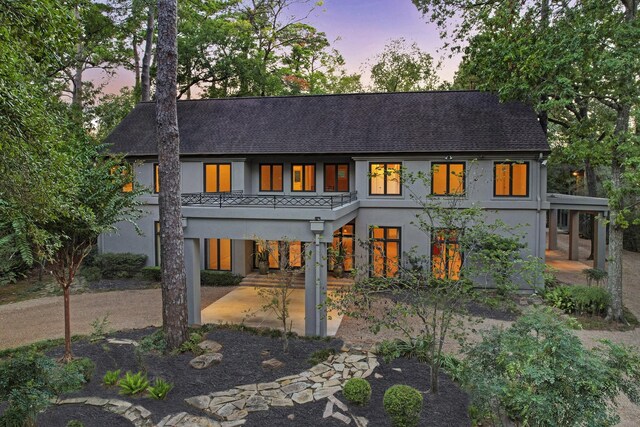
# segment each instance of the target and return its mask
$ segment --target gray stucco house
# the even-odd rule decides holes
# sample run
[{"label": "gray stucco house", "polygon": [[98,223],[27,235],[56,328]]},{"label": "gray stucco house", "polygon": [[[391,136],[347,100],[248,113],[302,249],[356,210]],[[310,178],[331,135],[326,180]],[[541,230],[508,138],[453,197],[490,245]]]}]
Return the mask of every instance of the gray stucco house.
[{"label": "gray stucco house", "polygon": [[[534,111],[521,103],[501,103],[494,94],[471,91],[441,92],[391,93],[191,100],[178,102],[182,165],[181,177],[185,241],[189,287],[190,321],[199,323],[199,269],[228,270],[245,276],[255,269],[255,237],[275,242],[284,238],[294,241],[291,251],[300,251],[305,243],[313,259],[327,260],[327,247],[340,242],[347,248],[346,270],[358,261],[374,263],[374,274],[393,274],[383,257],[397,257],[414,246],[432,254],[433,243],[410,225],[418,208],[393,175],[400,167],[410,172],[433,171],[431,192],[444,196],[464,190],[466,203],[476,202],[488,210],[490,219],[498,218],[511,225],[523,224],[529,252],[544,259],[547,212],[551,207],[546,195],[546,158],[550,149]],[[149,265],[159,264],[157,156],[155,134],[155,104],[141,102],[108,137],[113,151],[126,153],[129,160],[137,162],[134,171],[137,182],[153,189],[144,199],[149,215],[138,222],[145,235],[139,236],[129,224],[120,224],[118,234],[100,236],[99,247],[102,252],[131,252],[147,254]],[[326,323],[317,307],[327,287],[327,267],[305,269],[305,330],[308,335],[326,335]],[[384,254],[370,254],[355,241],[372,237],[384,248]]]}]

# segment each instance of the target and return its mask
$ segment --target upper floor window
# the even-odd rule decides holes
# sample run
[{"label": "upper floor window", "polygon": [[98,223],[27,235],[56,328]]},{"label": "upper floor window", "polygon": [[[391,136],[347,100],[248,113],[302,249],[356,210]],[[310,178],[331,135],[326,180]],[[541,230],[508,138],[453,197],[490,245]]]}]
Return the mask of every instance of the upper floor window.
[{"label": "upper floor window", "polygon": [[507,163],[502,163],[496,162],[494,165],[494,196],[505,197],[527,197],[529,188],[529,163],[526,162],[520,163],[511,162]]},{"label": "upper floor window", "polygon": [[158,163],[154,163],[153,165],[154,171],[154,191],[155,193],[159,193],[160,189],[159,174],[159,167]]},{"label": "upper floor window", "polygon": [[125,192],[133,192],[133,169],[130,164],[126,164],[120,167],[116,166],[112,167],[110,172],[112,176],[120,171],[121,175],[126,179],[125,183],[123,184],[122,191]]},{"label": "upper floor window", "polygon": [[465,180],[464,176],[465,170],[465,163],[432,163],[431,188],[433,195],[460,195],[465,193]]},{"label": "upper floor window", "polygon": [[349,164],[324,164],[324,192],[349,192]]},{"label": "upper floor window", "polygon": [[372,243],[371,254],[371,264],[372,266],[371,275],[377,277],[393,277],[397,274],[400,259],[401,243],[400,227],[380,227],[376,226],[371,228],[371,239]]},{"label": "upper floor window", "polygon": [[400,179],[401,163],[370,163],[370,194],[375,195],[401,195],[401,181]]},{"label": "upper floor window", "polygon": [[292,164],[292,191],[296,191],[315,192],[315,164]]},{"label": "upper floor window", "polygon": [[204,164],[204,191],[217,193],[220,192],[231,192],[231,164],[227,163],[223,163],[219,164]]},{"label": "upper floor window", "polygon": [[460,276],[460,272],[462,265],[462,256],[458,239],[458,230],[440,229],[435,232],[432,237],[431,256],[431,264],[433,276],[438,279],[443,279],[458,280]]},{"label": "upper floor window", "polygon": [[260,164],[260,191],[283,191],[283,164]]}]

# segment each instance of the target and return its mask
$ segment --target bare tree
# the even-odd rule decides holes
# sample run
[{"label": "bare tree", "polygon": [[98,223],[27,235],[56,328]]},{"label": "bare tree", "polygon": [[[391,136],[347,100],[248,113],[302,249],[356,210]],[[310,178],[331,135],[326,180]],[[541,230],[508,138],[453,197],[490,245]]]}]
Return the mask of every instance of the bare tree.
[{"label": "bare tree", "polygon": [[158,60],[156,120],[160,188],[159,201],[162,281],[163,325],[169,351],[178,348],[188,337],[188,316],[186,300],[186,275],[184,259],[184,246],[181,216],[180,185],[179,134],[178,128],[176,95],[177,89],[177,0],[158,0],[158,35],[157,54]]}]

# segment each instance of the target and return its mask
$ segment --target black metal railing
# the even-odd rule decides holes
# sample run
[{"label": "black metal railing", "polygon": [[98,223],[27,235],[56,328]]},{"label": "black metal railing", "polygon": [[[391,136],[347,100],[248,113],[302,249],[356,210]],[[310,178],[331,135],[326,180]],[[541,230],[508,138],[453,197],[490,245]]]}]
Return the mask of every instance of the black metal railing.
[{"label": "black metal railing", "polygon": [[258,207],[281,208],[287,207],[312,208],[326,208],[331,209],[345,205],[354,201],[357,199],[357,193],[355,192],[332,195],[247,195],[240,191],[235,191],[224,193],[188,193],[182,194],[182,206],[189,206],[195,205],[208,206],[213,206],[221,208],[228,207]]}]

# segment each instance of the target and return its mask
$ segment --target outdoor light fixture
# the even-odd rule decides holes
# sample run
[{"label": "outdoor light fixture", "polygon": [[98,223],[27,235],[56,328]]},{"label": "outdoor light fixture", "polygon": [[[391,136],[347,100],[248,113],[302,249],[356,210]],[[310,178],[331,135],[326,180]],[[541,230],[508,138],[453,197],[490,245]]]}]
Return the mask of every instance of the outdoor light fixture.
[{"label": "outdoor light fixture", "polygon": [[450,155],[448,155],[443,159],[447,160],[451,160],[454,158]]}]

